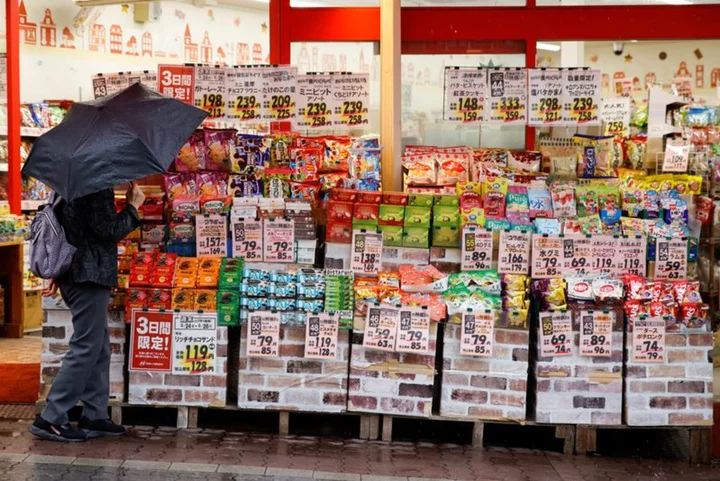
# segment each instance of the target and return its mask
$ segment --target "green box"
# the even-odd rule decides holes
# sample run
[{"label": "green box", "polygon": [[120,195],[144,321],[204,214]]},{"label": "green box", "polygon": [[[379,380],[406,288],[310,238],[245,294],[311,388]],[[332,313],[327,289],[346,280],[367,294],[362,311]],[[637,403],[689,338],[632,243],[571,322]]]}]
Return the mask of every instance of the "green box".
[{"label": "green box", "polygon": [[460,218],[459,208],[455,206],[437,205],[433,209],[433,225],[438,226],[456,226],[459,224]]},{"label": "green box", "polygon": [[375,231],[378,225],[378,219],[367,219],[363,220],[357,219],[353,219],[352,223],[353,229],[362,229],[371,230]]},{"label": "green box", "polygon": [[459,207],[459,197],[454,195],[436,195],[434,198],[434,206],[450,206]]},{"label": "green box", "polygon": [[460,231],[459,227],[453,226],[436,226],[438,225],[432,227],[432,246],[437,247],[458,247],[460,243]]},{"label": "green box", "polygon": [[408,198],[408,205],[413,206],[432,207],[434,200],[433,195],[429,194],[411,194]]},{"label": "green box", "polygon": [[402,225],[404,220],[405,210],[405,206],[385,204],[381,204],[379,207],[379,223],[385,225]]},{"label": "green box", "polygon": [[429,248],[430,232],[429,227],[409,227],[405,226],[404,230],[402,246],[404,247]]},{"label": "green box", "polygon": [[234,326],[239,325],[239,317],[240,297],[239,290],[233,291],[218,291],[216,302],[218,325],[223,326]]},{"label": "green box", "polygon": [[394,246],[398,247],[403,245],[403,233],[404,231],[403,226],[387,225],[380,225],[379,229],[383,234],[383,246]]},{"label": "green box", "polygon": [[421,206],[408,206],[405,208],[404,225],[407,227],[429,227],[431,220],[431,207]]}]

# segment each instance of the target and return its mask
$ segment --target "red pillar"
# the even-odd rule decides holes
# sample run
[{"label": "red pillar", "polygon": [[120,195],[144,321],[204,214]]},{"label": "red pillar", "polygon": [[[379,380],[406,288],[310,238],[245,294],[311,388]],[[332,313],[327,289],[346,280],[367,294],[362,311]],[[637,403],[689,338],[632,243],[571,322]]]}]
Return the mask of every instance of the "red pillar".
[{"label": "red pillar", "polygon": [[20,97],[19,44],[20,40],[19,31],[19,0],[6,0],[6,39],[7,73],[7,113],[8,129],[7,133],[8,145],[8,165],[9,203],[12,214],[21,214],[21,172],[20,151],[21,147],[20,128]]},{"label": "red pillar", "polygon": [[[529,38],[526,41],[526,68],[534,68],[536,65],[536,43],[537,39]],[[535,150],[535,141],[536,131],[535,127],[525,126],[526,133],[525,148],[527,150]],[[528,100],[528,110],[529,108],[529,98]]]}]

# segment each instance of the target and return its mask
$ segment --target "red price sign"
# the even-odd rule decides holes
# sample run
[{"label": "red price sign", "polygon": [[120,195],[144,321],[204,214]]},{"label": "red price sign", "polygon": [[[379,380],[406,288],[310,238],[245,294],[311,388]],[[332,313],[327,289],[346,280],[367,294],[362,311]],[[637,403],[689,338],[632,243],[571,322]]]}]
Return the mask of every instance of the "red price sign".
[{"label": "red price sign", "polygon": [[168,97],[176,99],[188,104],[193,104],[194,100],[195,76],[194,71],[194,67],[189,66],[171,65],[158,65],[158,74],[159,92]]},{"label": "red price sign", "polygon": [[132,313],[130,354],[130,370],[165,372],[172,372],[172,357],[173,311],[166,312],[142,310],[135,309]]}]

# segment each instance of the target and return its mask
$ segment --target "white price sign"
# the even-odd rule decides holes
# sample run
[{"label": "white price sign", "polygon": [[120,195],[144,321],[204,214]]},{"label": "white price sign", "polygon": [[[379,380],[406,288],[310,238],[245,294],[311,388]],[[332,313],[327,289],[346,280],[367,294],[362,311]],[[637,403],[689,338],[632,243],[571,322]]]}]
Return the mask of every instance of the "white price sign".
[{"label": "white price sign", "polygon": [[249,68],[241,67],[237,68],[227,69],[225,82],[226,88],[226,119],[241,122],[258,122],[262,114],[262,106],[263,92],[265,85],[261,68]]},{"label": "white price sign", "polygon": [[531,264],[532,278],[553,278],[562,276],[563,262],[563,239],[557,235],[548,235],[532,234]]},{"label": "white price sign", "polygon": [[663,363],[665,360],[665,347],[666,343],[665,320],[661,317],[641,317],[633,321],[632,346],[632,358],[633,362],[656,363]]},{"label": "white price sign", "polygon": [[262,69],[263,82],[264,86],[263,91],[263,100],[262,119],[265,121],[290,121],[294,119],[296,115],[296,100],[295,96],[297,87],[296,81],[297,73],[297,67],[283,66],[281,67],[272,67]]},{"label": "white price sign", "polygon": [[616,272],[617,252],[619,241],[620,240],[610,235],[592,235],[590,249],[591,249],[590,266],[591,272],[603,274],[611,274]]},{"label": "white price sign", "polygon": [[503,231],[500,235],[498,270],[499,274],[529,274],[531,234],[529,232],[515,231]]},{"label": "white price sign", "polygon": [[323,312],[308,315],[306,324],[305,355],[306,358],[330,359],[336,359],[338,354],[338,345],[339,315]]},{"label": "white price sign", "polygon": [[612,353],[612,327],[614,316],[613,312],[601,311],[580,311],[580,356],[607,357],[611,357]]},{"label": "white price sign", "polygon": [[333,76],[329,74],[324,74],[316,75],[299,75],[297,78],[297,127],[303,129],[318,129],[327,128],[331,125],[335,103],[329,94],[333,84]]},{"label": "white price sign", "polygon": [[487,69],[477,68],[446,67],[444,81],[444,103],[443,118],[447,121],[466,123],[478,123],[483,121],[483,115],[487,92]]},{"label": "white price sign", "polygon": [[616,275],[621,275],[629,273],[642,276],[646,276],[647,244],[647,240],[645,236],[637,236],[633,237],[621,237],[618,242],[616,261],[615,265],[616,269]]},{"label": "white price sign", "polygon": [[429,353],[429,343],[430,317],[428,309],[423,307],[407,307],[403,306],[400,310],[396,346],[396,352],[425,353]]},{"label": "white price sign", "polygon": [[196,215],[196,252],[198,257],[202,256],[213,257],[227,257],[227,217],[220,215]]},{"label": "white price sign", "polygon": [[572,318],[570,312],[556,311],[548,311],[539,313],[539,322],[540,326],[539,335],[540,353],[541,357],[568,356],[572,354],[572,349],[574,337],[572,331]]},{"label": "white price sign", "polygon": [[364,230],[353,230],[351,265],[351,272],[358,274],[371,275],[375,276],[380,270],[383,247],[383,233],[368,232]]},{"label": "white price sign", "polygon": [[564,105],[563,114],[563,123],[572,126],[580,125],[587,126],[600,124],[601,84],[601,70],[575,69],[563,70],[564,94],[563,101]]},{"label": "white price sign", "polygon": [[248,316],[247,339],[246,353],[248,357],[278,357],[279,350],[280,312],[267,311],[251,311]]},{"label": "white price sign", "polygon": [[678,141],[668,140],[664,156],[662,168],[662,172],[685,172],[688,170],[690,149],[690,145],[681,140]]},{"label": "white price sign", "polygon": [[460,354],[463,355],[483,357],[492,357],[492,350],[494,342],[494,323],[495,315],[494,311],[486,311],[481,313],[473,312],[464,312],[462,317]]},{"label": "white price sign", "polygon": [[272,218],[264,220],[263,230],[264,244],[264,262],[293,263],[295,258],[294,220],[291,218]]},{"label": "white price sign", "polygon": [[183,311],[176,313],[173,317],[173,333],[172,346],[174,354],[172,362],[172,370],[174,374],[201,374],[217,372],[216,360],[217,338],[217,313],[209,313],[187,312]]},{"label": "white price sign", "polygon": [[529,95],[529,125],[539,126],[560,125],[562,121],[563,91],[563,83],[562,72],[557,69],[528,69]]},{"label": "white price sign", "polygon": [[200,66],[196,66],[194,72],[195,83],[194,102],[195,106],[208,112],[208,120],[224,120],[226,113],[226,73],[228,69],[218,67]]},{"label": "white price sign", "polygon": [[373,305],[368,308],[365,327],[363,345],[365,348],[382,350],[392,352],[395,350],[399,319],[399,308],[387,305]]},{"label": "white price sign", "polygon": [[563,249],[563,274],[567,276],[584,276],[591,272],[591,238],[583,236],[569,236],[562,239]]},{"label": "white price sign", "polygon": [[241,258],[251,262],[260,262],[263,258],[263,239],[262,222],[258,219],[253,219],[237,218],[232,220],[231,227],[232,237],[233,257],[237,258]]},{"label": "white price sign", "polygon": [[338,106],[333,117],[333,126],[343,128],[358,128],[364,125],[367,125],[369,121],[368,116],[370,101],[370,86],[369,74],[361,73],[350,73],[348,74],[339,74],[333,75],[332,94],[334,98],[334,103]]},{"label": "white price sign", "polygon": [[489,124],[525,124],[527,120],[527,70],[523,68],[504,69],[490,69],[488,73],[489,94],[488,99],[489,106],[485,115]]},{"label": "white price sign", "polygon": [[492,268],[493,245],[493,232],[480,228],[472,226],[465,226],[462,233],[461,262],[461,270],[488,270]]},{"label": "white price sign", "polygon": [[604,135],[613,135],[625,137],[629,134],[630,124],[630,119],[631,99],[628,97],[619,97],[613,98],[603,99],[601,112]]},{"label": "white price sign", "polygon": [[687,278],[687,259],[688,243],[686,239],[678,238],[658,238],[656,241],[654,273],[654,280],[677,280]]}]

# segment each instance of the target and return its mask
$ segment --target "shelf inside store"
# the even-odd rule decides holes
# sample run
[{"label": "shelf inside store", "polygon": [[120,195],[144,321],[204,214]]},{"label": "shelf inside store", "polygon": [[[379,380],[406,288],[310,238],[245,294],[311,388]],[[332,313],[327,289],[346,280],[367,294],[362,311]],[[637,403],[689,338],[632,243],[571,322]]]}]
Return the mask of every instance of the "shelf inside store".
[{"label": "shelf inside store", "polygon": [[[22,127],[21,127],[20,132],[22,137],[39,137],[51,129],[49,128]],[[7,126],[0,126],[0,136],[7,136]]]},{"label": "shelf inside store", "polygon": [[[21,200],[21,210],[26,211],[34,211],[38,210],[40,206],[44,205],[48,201],[44,200]],[[8,205],[8,202],[6,201],[0,201],[0,206]]]}]

